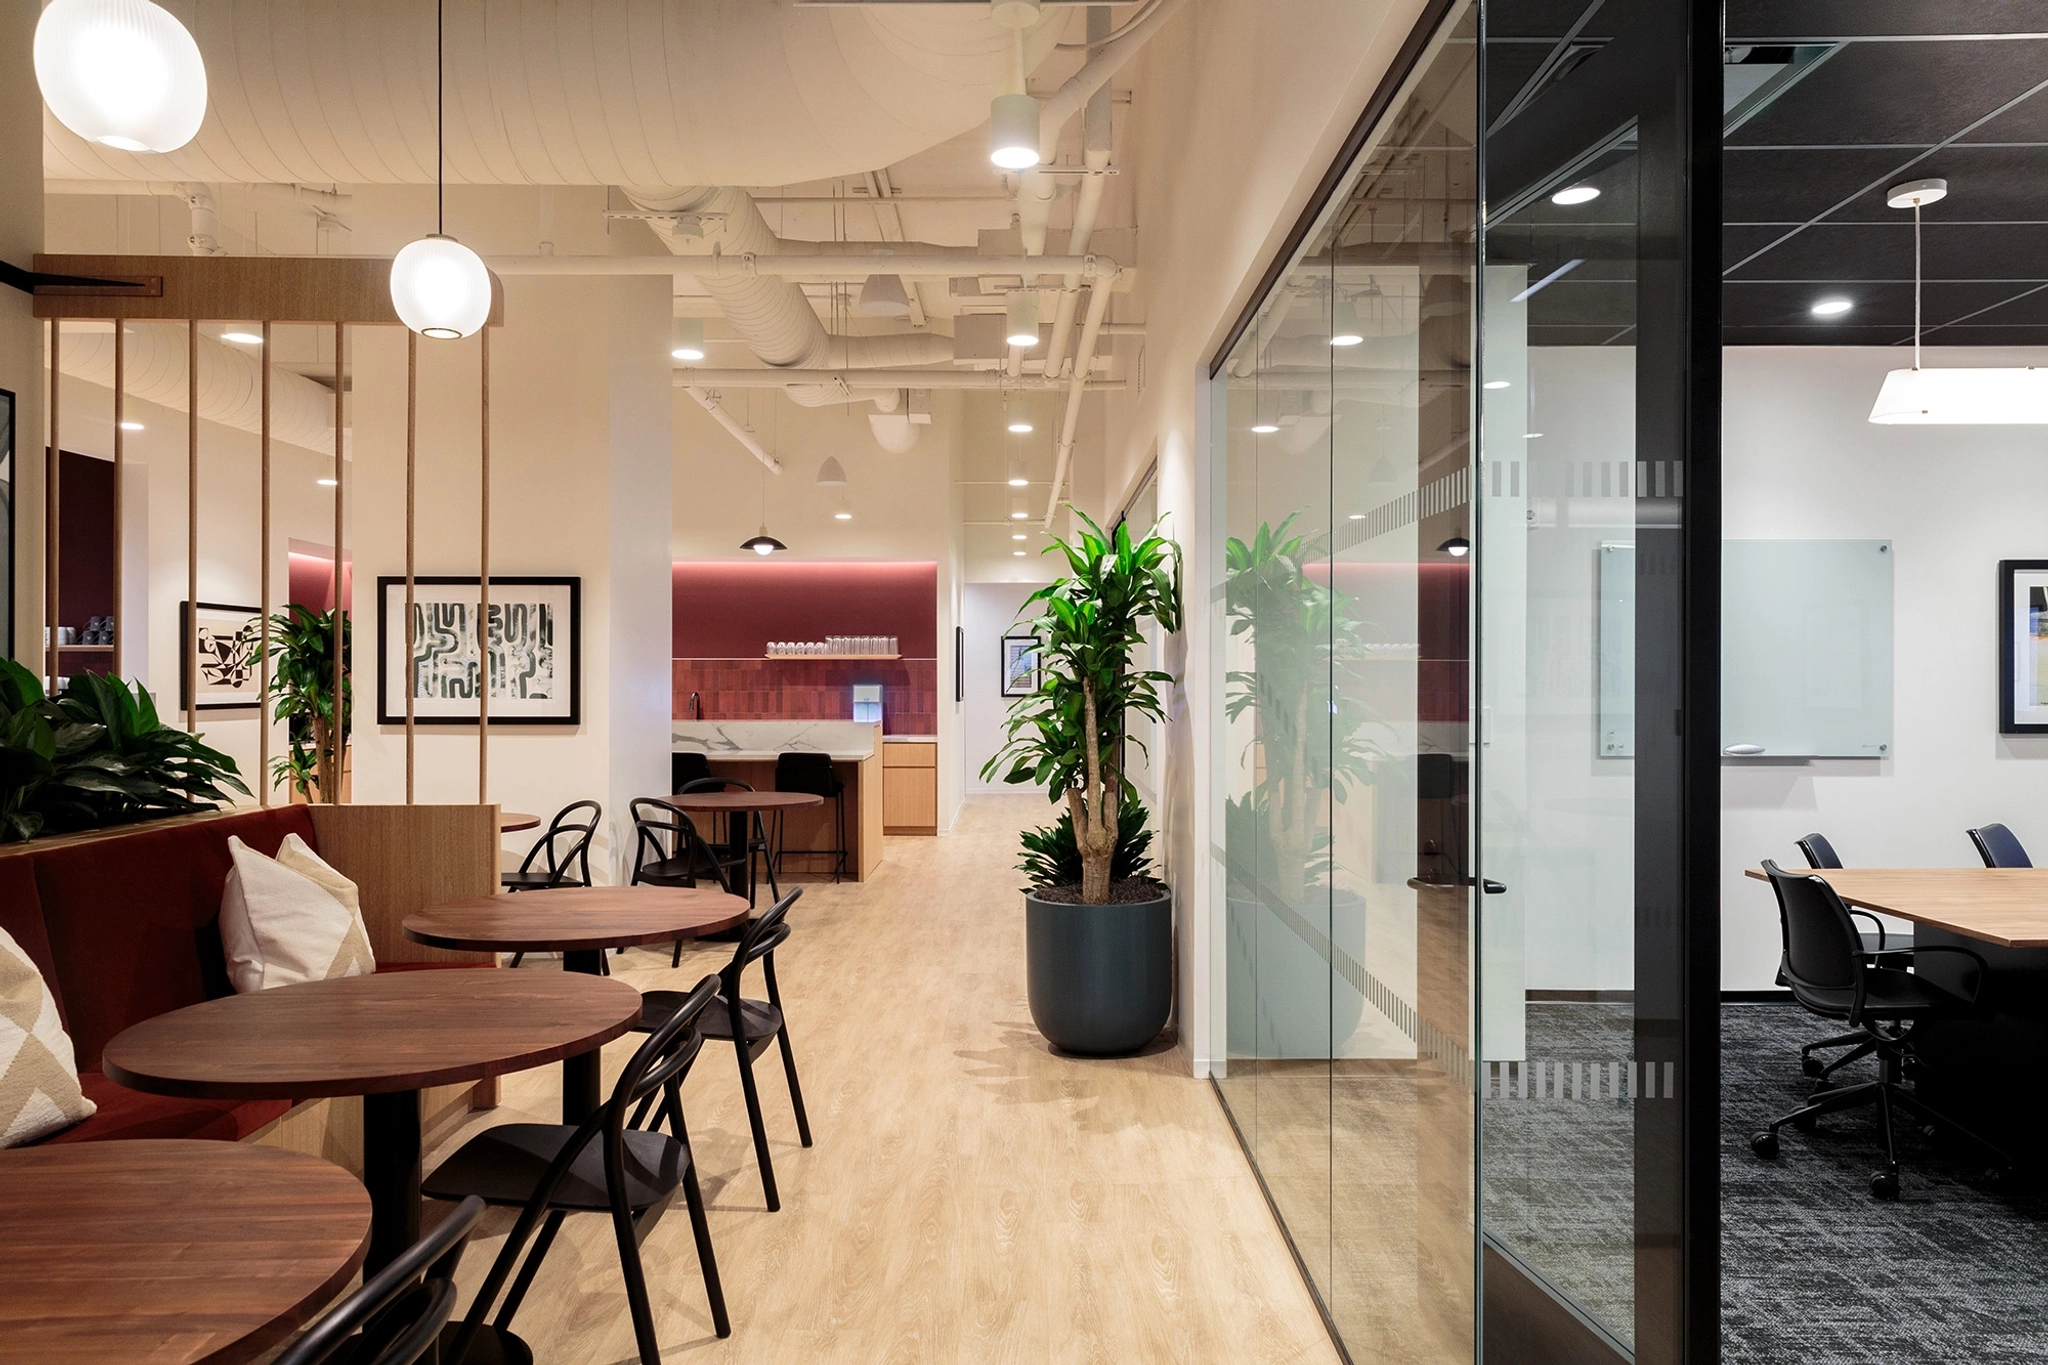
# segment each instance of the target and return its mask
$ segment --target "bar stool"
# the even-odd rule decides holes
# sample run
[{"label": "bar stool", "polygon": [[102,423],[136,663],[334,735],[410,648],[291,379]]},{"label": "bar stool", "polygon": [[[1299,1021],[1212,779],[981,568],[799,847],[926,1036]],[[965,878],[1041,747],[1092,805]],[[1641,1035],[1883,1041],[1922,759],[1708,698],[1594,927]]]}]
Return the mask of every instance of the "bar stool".
[{"label": "bar stool", "polygon": [[809,794],[832,800],[835,810],[836,846],[823,848],[789,849],[783,843],[783,820],[778,815],[776,865],[791,851],[803,856],[824,855],[833,856],[833,880],[840,881],[847,855],[845,828],[844,787],[835,770],[829,754],[813,752],[783,752],[778,755],[775,776],[775,791]]}]

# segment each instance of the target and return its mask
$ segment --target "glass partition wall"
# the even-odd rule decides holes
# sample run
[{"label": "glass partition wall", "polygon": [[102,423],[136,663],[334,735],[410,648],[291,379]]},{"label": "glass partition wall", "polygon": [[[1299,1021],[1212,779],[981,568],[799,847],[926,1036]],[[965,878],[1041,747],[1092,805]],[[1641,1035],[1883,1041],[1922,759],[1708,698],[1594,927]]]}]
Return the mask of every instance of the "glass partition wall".
[{"label": "glass partition wall", "polygon": [[1557,5],[1540,0],[1441,5],[1355,137],[1354,151],[1214,370],[1216,448],[1223,490],[1224,736],[1217,775],[1225,853],[1225,1055],[1216,1084],[1339,1343],[1354,1358],[1399,1362],[1715,1359],[1716,726],[1717,696],[1714,301],[1696,299],[1693,223],[1717,242],[1716,168],[1692,149],[1693,61],[1719,72],[1684,0]]}]

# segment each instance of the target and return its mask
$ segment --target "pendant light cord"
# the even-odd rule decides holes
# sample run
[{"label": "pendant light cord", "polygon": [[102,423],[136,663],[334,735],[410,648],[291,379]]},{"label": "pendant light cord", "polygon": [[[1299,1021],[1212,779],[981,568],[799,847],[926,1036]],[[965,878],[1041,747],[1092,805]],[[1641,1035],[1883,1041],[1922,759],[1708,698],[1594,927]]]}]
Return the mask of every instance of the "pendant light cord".
[{"label": "pendant light cord", "polygon": [[1915,277],[1914,360],[1913,367],[1916,372],[1921,368],[1922,290],[1921,206],[1916,196],[1914,204],[1915,248]]},{"label": "pendant light cord", "polygon": [[444,0],[437,1],[437,236],[445,236],[445,34]]}]

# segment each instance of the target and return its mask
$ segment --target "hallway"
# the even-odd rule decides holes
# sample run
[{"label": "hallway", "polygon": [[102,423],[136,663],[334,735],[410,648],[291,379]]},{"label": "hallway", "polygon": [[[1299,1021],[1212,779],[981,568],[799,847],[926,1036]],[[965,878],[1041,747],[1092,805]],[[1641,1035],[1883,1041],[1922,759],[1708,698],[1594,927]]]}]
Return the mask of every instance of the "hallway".
[{"label": "hallway", "polygon": [[[800,1148],[778,1064],[765,1057],[761,1085],[784,1207],[766,1213],[730,1051],[708,1044],[685,1086],[685,1101],[734,1329],[727,1342],[714,1337],[680,1201],[646,1242],[658,1329],[668,1358],[760,1362],[1329,1362],[1337,1357],[1209,1084],[1188,1078],[1185,1057],[1162,1042],[1142,1058],[1108,1061],[1055,1057],[1029,1023],[1014,835],[1048,809],[1038,796],[970,797],[952,837],[890,839],[883,873],[868,884],[807,884],[778,964],[817,1146]],[[631,1358],[632,1333],[608,1223],[582,1216],[569,1222],[514,1327],[545,1360],[581,1365]],[[551,1067],[506,1078],[503,1102],[428,1153],[427,1168],[479,1126],[555,1116],[560,1072]],[[729,944],[686,948],[680,972],[668,969],[668,947],[635,949],[613,963],[638,988],[684,988],[726,961]],[[494,1257],[512,1217],[495,1213],[464,1259],[465,1300]],[[630,1037],[607,1047],[608,1075],[631,1051]]]}]

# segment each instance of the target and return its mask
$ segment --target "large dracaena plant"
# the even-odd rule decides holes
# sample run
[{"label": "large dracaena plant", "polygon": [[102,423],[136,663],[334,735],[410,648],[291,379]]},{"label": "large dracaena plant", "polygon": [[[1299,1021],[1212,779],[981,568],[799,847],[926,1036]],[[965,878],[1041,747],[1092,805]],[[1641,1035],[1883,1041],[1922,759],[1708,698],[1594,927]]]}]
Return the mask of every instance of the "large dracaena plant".
[{"label": "large dracaena plant", "polygon": [[1068,562],[1068,575],[1028,597],[1019,614],[1041,608],[1029,625],[1040,637],[1041,682],[1036,692],[1014,704],[1005,726],[1006,743],[982,770],[984,779],[1043,786],[1054,803],[1066,803],[1081,863],[1081,900],[1091,905],[1108,903],[1123,800],[1130,786],[1121,768],[1122,745],[1132,718],[1165,719],[1158,686],[1174,681],[1169,673],[1131,668],[1132,651],[1142,642],[1141,623],[1149,618],[1168,631],[1178,631],[1181,623],[1181,559],[1178,545],[1153,531],[1134,542],[1125,524],[1109,534],[1076,510],[1085,529],[1071,542],[1057,543]]},{"label": "large dracaena plant", "polygon": [[163,725],[146,690],[97,674],[77,674],[60,697],[46,698],[39,678],[17,662],[0,659],[0,842],[22,841],[44,834],[96,828],[159,816],[206,810],[229,798],[227,788],[249,795],[233,760],[203,744],[198,736]]},{"label": "large dracaena plant", "polygon": [[1260,775],[1254,789],[1229,809],[1227,827],[1233,840],[1247,838],[1256,847],[1259,875],[1290,904],[1300,904],[1305,886],[1331,871],[1325,804],[1344,801],[1349,785],[1367,776],[1383,752],[1360,733],[1369,715],[1351,689],[1340,685],[1335,670],[1361,657],[1361,626],[1344,594],[1309,571],[1311,563],[1328,559],[1325,539],[1292,531],[1295,514],[1276,525],[1262,524],[1249,541],[1231,537],[1225,545],[1225,601],[1229,633],[1252,647],[1257,666],[1227,673],[1225,711],[1231,721],[1250,713],[1255,723]]},{"label": "large dracaena plant", "polygon": [[309,796],[330,801],[338,799],[340,774],[352,717],[351,622],[343,611],[342,630],[343,666],[341,717],[337,741],[335,721],[334,612],[318,612],[296,603],[271,618],[271,654],[275,663],[271,684],[275,719],[288,722],[289,751],[274,762],[272,780]]}]

